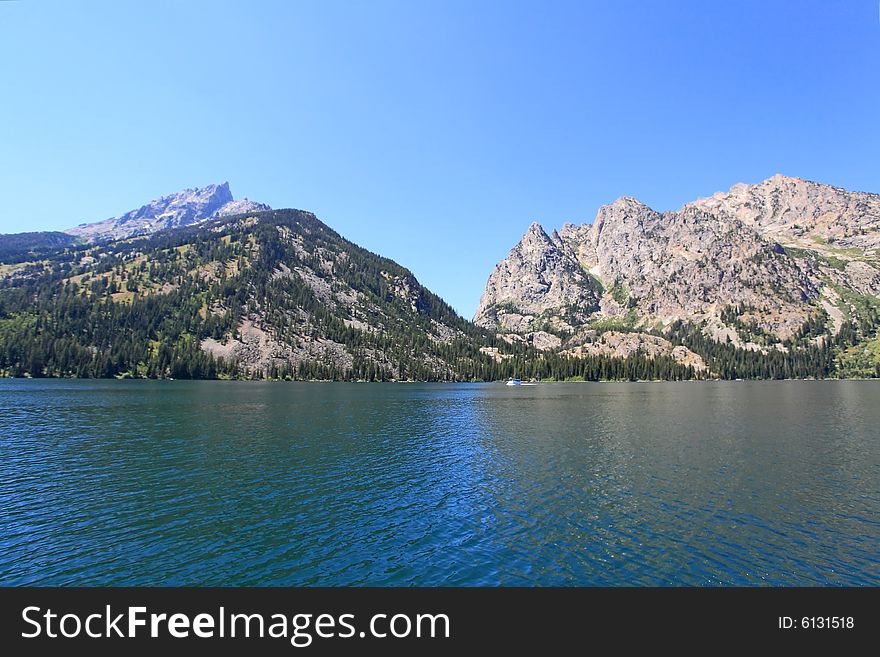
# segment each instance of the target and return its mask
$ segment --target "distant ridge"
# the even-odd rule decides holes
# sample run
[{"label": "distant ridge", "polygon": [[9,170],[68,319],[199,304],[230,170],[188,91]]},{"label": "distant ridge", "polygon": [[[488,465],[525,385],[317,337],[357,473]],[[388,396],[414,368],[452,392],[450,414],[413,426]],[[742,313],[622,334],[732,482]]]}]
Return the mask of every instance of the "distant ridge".
[{"label": "distant ridge", "polygon": [[156,199],[145,205],[119,216],[93,223],[85,223],[64,232],[86,242],[101,242],[151,234],[162,230],[195,224],[210,218],[272,209],[268,205],[244,199],[235,200],[230,190],[228,181],[203,187],[188,189]]},{"label": "distant ridge", "polygon": [[29,232],[13,234],[0,234],[0,261],[4,261],[11,257],[44,252],[63,247],[76,242],[76,238],[63,232],[51,231],[41,231],[39,232]]}]

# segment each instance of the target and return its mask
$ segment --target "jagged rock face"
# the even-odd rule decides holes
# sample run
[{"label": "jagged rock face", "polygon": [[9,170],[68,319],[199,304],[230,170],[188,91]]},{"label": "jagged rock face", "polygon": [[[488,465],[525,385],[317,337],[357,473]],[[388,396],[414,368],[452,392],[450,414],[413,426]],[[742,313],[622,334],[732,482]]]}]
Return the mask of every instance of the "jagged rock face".
[{"label": "jagged rock face", "polygon": [[227,182],[199,188],[189,189],[154,200],[143,206],[120,216],[89,224],[82,224],[65,232],[87,242],[98,242],[115,240],[150,234],[162,230],[195,224],[213,217],[239,214],[247,212],[269,210],[269,206],[244,199],[238,201],[234,200]]},{"label": "jagged rock face", "polygon": [[498,264],[489,279],[474,320],[479,325],[486,327],[499,326],[506,330],[517,333],[529,332],[546,318],[561,326],[582,321],[598,308],[598,287],[578,261],[577,255],[557,233],[549,237],[538,224],[534,222],[519,243],[512,249],[508,258]]},{"label": "jagged rock face", "polygon": [[746,321],[782,341],[791,336],[817,311],[824,286],[830,282],[864,293],[876,294],[880,274],[873,249],[880,241],[880,196],[843,190],[798,179],[776,176],[758,185],[737,185],[728,192],[687,204],[678,211],[659,213],[633,198],[624,197],[600,209],[594,222],[579,227],[568,223],[550,238],[535,223],[506,259],[494,268],[475,317],[476,324],[521,335],[535,329],[534,317],[570,333],[605,319],[624,321],[632,330],[665,325],[675,320],[702,321],[715,327],[716,338],[726,335],[719,319],[726,309],[739,308]]},{"label": "jagged rock face", "polygon": [[773,332],[787,335],[797,329],[811,312],[804,302],[817,297],[818,292],[807,274],[775,244],[764,239],[751,227],[732,217],[719,217],[690,205],[677,212],[658,213],[632,199],[624,199],[601,209],[581,251],[586,257],[585,264],[610,288],[623,288],[617,295],[641,317],[663,321],[715,315],[726,305],[754,307],[766,313],[765,328]]},{"label": "jagged rock face", "polygon": [[718,193],[708,198],[698,200],[690,204],[713,213],[723,212],[757,228],[765,236],[783,241],[807,239],[812,245],[830,242],[842,247],[869,249],[880,247],[880,195],[861,192],[852,192],[832,186],[778,174],[757,185],[738,184],[725,193]]}]

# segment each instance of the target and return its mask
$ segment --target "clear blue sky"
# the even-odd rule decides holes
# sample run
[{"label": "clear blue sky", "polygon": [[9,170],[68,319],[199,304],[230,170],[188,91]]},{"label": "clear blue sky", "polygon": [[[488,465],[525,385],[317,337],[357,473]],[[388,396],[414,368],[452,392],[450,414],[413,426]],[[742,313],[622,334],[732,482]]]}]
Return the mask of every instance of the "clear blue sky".
[{"label": "clear blue sky", "polygon": [[350,2],[186,1],[100,2],[20,0],[0,3],[0,232],[60,229],[122,213],[166,192],[228,179],[233,193],[281,207],[307,208],[351,240],[400,262],[470,318],[488,275],[534,219],[548,228],[592,221],[599,206],[629,194],[663,211],[740,182],[756,182],[778,172],[868,191],[880,191],[880,24],[877,0],[836,2],[791,0],[539,2],[438,1]]}]

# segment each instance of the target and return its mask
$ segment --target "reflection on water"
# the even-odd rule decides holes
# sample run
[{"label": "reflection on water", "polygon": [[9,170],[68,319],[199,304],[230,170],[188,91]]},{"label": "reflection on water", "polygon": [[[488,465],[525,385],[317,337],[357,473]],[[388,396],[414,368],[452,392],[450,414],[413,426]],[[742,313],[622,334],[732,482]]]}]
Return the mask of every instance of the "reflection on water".
[{"label": "reflection on water", "polygon": [[604,384],[551,384],[514,388],[498,385],[434,385],[176,382],[0,381],[0,584],[253,585],[549,585],[880,584],[880,386],[867,382],[772,382]]}]

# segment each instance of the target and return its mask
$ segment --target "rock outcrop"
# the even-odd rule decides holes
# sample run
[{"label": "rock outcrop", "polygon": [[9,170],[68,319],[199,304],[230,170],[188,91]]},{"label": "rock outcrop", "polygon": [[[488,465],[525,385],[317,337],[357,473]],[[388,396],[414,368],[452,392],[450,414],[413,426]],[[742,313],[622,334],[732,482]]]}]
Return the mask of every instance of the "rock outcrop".
[{"label": "rock outcrop", "polygon": [[491,276],[481,299],[475,322],[486,327],[497,327],[513,333],[525,333],[539,329],[546,321],[557,328],[565,329],[586,321],[598,308],[601,287],[588,271],[583,268],[576,253],[558,233],[548,236],[539,224],[533,223],[521,240],[511,251],[509,257],[498,264]]},{"label": "rock outcrop", "polygon": [[549,236],[535,223],[491,274],[474,319],[478,325],[521,336],[540,329],[553,331],[564,341],[583,328],[657,331],[677,320],[702,323],[708,336],[745,345],[744,333],[761,334],[764,344],[787,341],[820,312],[828,297],[822,290],[839,287],[859,295],[880,294],[880,270],[876,250],[880,242],[880,196],[777,175],[757,185],[735,185],[730,191],[688,203],[678,211],[658,212],[633,198],[624,197],[600,209],[593,223],[580,226],[567,224]]},{"label": "rock outcrop", "polygon": [[801,242],[809,248],[831,243],[839,248],[852,247],[867,250],[880,248],[880,195],[862,192],[852,192],[833,186],[778,174],[756,185],[737,184],[729,190],[689,204],[714,214],[726,214],[754,227],[766,238],[788,243]]}]

